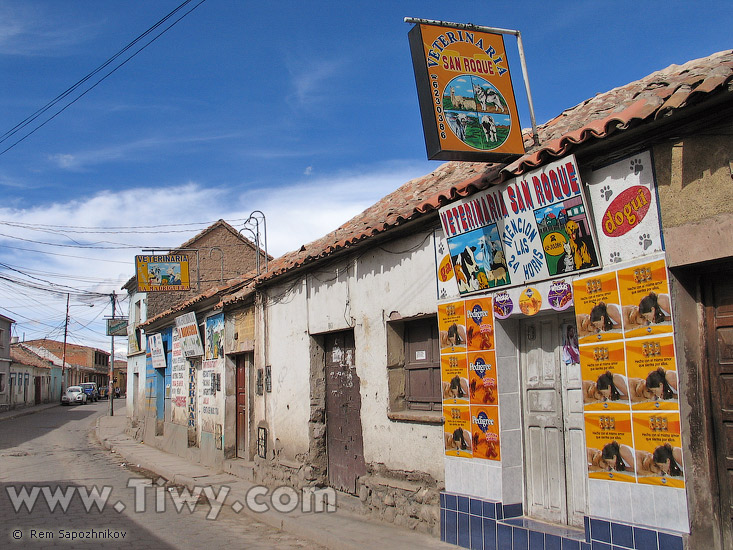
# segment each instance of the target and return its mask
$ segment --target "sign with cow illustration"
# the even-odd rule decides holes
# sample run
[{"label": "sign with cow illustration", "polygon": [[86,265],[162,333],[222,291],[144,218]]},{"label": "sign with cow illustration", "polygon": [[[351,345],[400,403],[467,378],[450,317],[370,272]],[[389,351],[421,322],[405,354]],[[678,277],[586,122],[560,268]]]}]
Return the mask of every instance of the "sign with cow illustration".
[{"label": "sign with cow illustration", "polygon": [[441,225],[447,238],[456,282],[461,295],[536,282],[557,277],[563,277],[599,267],[597,248],[575,158],[571,155],[513,179],[503,185],[493,187],[462,200],[454,202],[440,210]]},{"label": "sign with cow illustration", "polygon": [[467,26],[457,28],[418,23],[408,34],[411,50],[426,143],[428,158],[440,160],[463,160],[505,162],[525,153],[509,68],[502,35],[479,31]]}]

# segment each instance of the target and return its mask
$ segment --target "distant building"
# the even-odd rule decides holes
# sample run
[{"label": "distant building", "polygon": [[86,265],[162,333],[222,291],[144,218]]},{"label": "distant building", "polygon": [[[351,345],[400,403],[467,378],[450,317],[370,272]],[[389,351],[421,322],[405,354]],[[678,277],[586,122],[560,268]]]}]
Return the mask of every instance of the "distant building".
[{"label": "distant building", "polygon": [[46,350],[33,347],[23,343],[12,343],[11,348],[12,362],[10,368],[10,373],[12,389],[10,397],[9,409],[54,402],[60,402],[61,392],[61,379],[62,373],[61,360]]},{"label": "distant building", "polygon": [[38,339],[22,342],[36,353],[42,354],[42,350],[46,350],[60,360],[65,357],[66,365],[65,369],[66,382],[63,386],[75,385],[84,382],[95,382],[98,386],[107,385],[109,378],[109,367],[110,353],[96,348],[70,343],[66,343],[48,339]]},{"label": "distant building", "polygon": [[11,360],[10,351],[11,333],[12,325],[15,321],[0,314],[0,412],[9,408],[10,400],[10,389],[9,385],[10,379],[10,366]]}]

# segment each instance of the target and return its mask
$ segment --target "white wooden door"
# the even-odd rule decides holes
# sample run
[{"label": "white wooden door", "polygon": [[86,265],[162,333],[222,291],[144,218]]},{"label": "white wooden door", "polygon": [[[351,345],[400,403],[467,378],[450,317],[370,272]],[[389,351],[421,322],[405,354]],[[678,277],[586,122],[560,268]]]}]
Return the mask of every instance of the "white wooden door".
[{"label": "white wooden door", "polygon": [[524,398],[525,476],[527,516],[551,522],[581,526],[586,512],[587,482],[580,364],[565,361],[562,348],[570,327],[575,328],[574,319],[554,315],[523,320],[520,324],[522,374]]}]

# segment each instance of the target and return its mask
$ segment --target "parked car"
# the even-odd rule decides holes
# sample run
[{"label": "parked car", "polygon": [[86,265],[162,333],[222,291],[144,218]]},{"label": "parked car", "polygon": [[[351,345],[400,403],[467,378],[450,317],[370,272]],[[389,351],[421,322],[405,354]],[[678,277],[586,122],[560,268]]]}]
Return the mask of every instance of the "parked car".
[{"label": "parked car", "polygon": [[109,399],[109,393],[108,386],[104,385],[98,388],[99,392],[99,399]]},{"label": "parked car", "polygon": [[86,395],[87,395],[88,401],[95,402],[99,400],[99,393],[96,382],[85,382],[80,385]]},{"label": "parked car", "polygon": [[88,401],[87,395],[84,391],[81,386],[69,386],[61,397],[61,405],[80,404],[86,404]]}]

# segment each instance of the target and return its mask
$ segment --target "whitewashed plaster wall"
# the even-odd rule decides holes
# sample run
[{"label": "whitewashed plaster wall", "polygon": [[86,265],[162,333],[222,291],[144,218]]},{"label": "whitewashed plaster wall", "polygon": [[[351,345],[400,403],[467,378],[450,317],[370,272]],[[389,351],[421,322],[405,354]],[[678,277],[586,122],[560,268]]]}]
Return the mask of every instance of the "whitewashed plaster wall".
[{"label": "whitewashed plaster wall", "polygon": [[404,318],[436,313],[436,282],[432,231],[425,231],[386,243],[350,258],[321,267],[294,281],[273,287],[267,292],[270,297],[281,296],[277,303],[270,300],[266,313],[267,332],[267,364],[272,364],[273,392],[266,395],[268,417],[273,439],[278,438],[285,454],[291,457],[308,451],[308,422],[310,414],[310,336],[353,328],[356,348],[356,370],[360,380],[362,427],[366,463],[382,463],[391,469],[427,472],[437,479],[443,480],[442,426],[393,421],[388,418],[389,396],[387,365],[387,342],[386,321],[392,311]]}]

